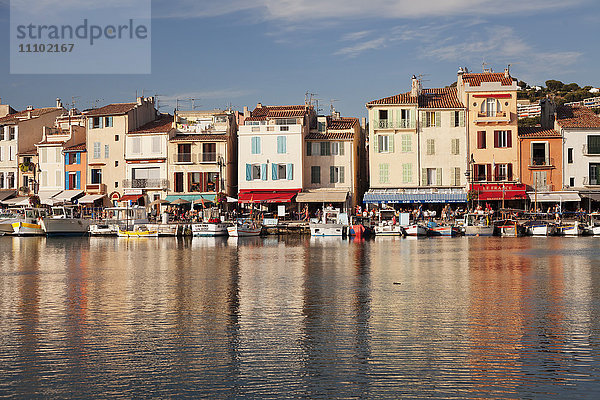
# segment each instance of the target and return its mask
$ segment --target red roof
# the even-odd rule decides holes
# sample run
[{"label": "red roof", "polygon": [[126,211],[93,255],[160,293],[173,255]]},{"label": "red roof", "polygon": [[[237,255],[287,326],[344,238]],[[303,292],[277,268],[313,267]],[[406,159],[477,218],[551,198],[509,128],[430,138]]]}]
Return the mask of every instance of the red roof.
[{"label": "red roof", "polygon": [[80,143],[82,144],[78,144],[65,148],[64,150],[65,152],[74,151],[86,151],[86,143]]},{"label": "red roof", "polygon": [[586,107],[574,106],[561,106],[557,108],[557,123],[563,128],[600,128],[600,117],[597,115],[590,109]]},{"label": "red roof", "polygon": [[130,133],[136,134],[157,133],[165,133],[169,132],[172,128],[173,116],[169,114],[161,114],[157,119],[146,124],[133,131],[127,132]]},{"label": "red roof", "polygon": [[88,117],[93,116],[118,115],[126,114],[127,113],[136,107],[137,103],[133,102],[134,103],[115,103],[104,106],[99,108],[86,111],[83,114]]},{"label": "red roof", "polygon": [[343,117],[335,119],[328,115],[327,120],[327,130],[354,130],[355,126],[359,124],[358,118],[350,117]]},{"label": "red roof", "polygon": [[178,134],[170,139],[171,142],[182,141],[226,141],[229,139],[229,135],[225,134],[219,134],[221,135],[213,134]]},{"label": "red roof", "polygon": [[252,112],[250,117],[246,118],[246,121],[251,121],[264,120],[274,118],[295,118],[302,117],[309,113],[313,106],[303,105],[290,105],[288,106],[264,106],[256,107]]},{"label": "red roof", "polygon": [[375,105],[418,105],[419,108],[464,108],[464,106],[458,98],[457,89],[453,87],[448,88],[437,88],[423,89],[421,93],[418,97],[411,96],[411,92],[404,93],[374,101],[368,102],[366,106]]},{"label": "red roof", "polygon": [[513,78],[509,75],[508,77],[503,73],[483,72],[485,73],[463,73],[462,78],[464,83],[467,83],[471,86],[481,86],[481,82],[498,82],[505,86],[511,86],[513,83]]},{"label": "red roof", "polygon": [[44,114],[54,111],[60,110],[60,108],[50,107],[45,108],[39,108],[31,110],[25,110],[12,114],[10,114],[4,117],[0,118],[0,124],[13,124],[17,123],[22,120],[27,118],[28,114],[31,112],[31,117],[38,117]]},{"label": "red roof", "polygon": [[238,203],[289,203],[299,193],[301,189],[283,189],[279,190],[263,189],[241,189],[239,192]]},{"label": "red roof", "polygon": [[306,135],[305,139],[310,140],[351,140],[355,137],[353,131],[349,131],[347,132],[318,132],[310,133]]},{"label": "red roof", "polygon": [[518,136],[523,138],[530,137],[558,137],[562,136],[556,131],[557,130],[538,127],[518,127]]}]

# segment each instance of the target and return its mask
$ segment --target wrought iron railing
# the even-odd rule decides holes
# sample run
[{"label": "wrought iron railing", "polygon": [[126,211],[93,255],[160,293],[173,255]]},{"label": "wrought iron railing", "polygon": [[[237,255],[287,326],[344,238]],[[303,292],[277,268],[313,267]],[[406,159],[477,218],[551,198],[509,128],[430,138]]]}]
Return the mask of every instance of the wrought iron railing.
[{"label": "wrought iron railing", "polygon": [[123,188],[142,188],[140,189],[149,188],[153,188],[164,189],[169,186],[169,181],[166,179],[126,179],[122,181]]}]

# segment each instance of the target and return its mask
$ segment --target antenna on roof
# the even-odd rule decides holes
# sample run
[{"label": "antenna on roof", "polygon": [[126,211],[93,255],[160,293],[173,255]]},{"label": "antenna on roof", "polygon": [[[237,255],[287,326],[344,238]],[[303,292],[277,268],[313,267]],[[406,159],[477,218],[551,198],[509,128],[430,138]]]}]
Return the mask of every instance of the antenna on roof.
[{"label": "antenna on roof", "polygon": [[94,102],[94,107],[92,108],[98,108],[98,103],[104,100],[105,99],[95,99]]},{"label": "antenna on roof", "polygon": [[200,100],[195,98],[190,98],[192,107],[192,110],[195,110],[197,108],[202,107],[202,104],[198,105],[195,105],[195,100]]},{"label": "antenna on roof", "polygon": [[337,99],[330,99],[330,114],[333,116],[335,114],[336,110],[334,106],[334,102],[340,101]]},{"label": "antenna on roof", "polygon": [[72,96],[71,109],[75,109],[76,99],[80,98],[80,96]]},{"label": "antenna on roof", "polygon": [[163,96],[160,94],[155,93],[154,95],[156,107],[157,110],[159,111],[161,107],[160,105],[159,96]]}]

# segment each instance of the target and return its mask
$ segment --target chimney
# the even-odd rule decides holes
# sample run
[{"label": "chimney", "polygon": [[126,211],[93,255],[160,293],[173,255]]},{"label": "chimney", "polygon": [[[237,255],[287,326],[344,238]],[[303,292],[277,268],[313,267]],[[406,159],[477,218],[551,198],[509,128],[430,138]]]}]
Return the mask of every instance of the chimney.
[{"label": "chimney", "polygon": [[143,97],[137,97],[136,99],[137,105],[141,106],[143,103]]},{"label": "chimney", "polygon": [[243,115],[244,117],[248,117],[250,116],[249,111],[247,106],[244,106],[243,109]]},{"label": "chimney", "polygon": [[508,67],[504,69],[504,75],[506,78],[510,77],[510,71]]},{"label": "chimney", "polygon": [[419,79],[414,75],[412,77],[411,91],[411,95],[412,97],[416,97],[420,95],[421,93],[421,83]]},{"label": "chimney", "polygon": [[258,102],[256,108],[262,108],[262,106],[263,108],[262,103],[259,102],[259,104]]},{"label": "chimney", "polygon": [[63,106],[61,102],[61,99],[60,98],[56,98],[56,108],[62,108]]},{"label": "chimney", "polygon": [[35,108],[31,105],[28,105],[26,109],[28,111],[30,111],[34,109]]},{"label": "chimney", "polygon": [[365,130],[366,128],[366,119],[367,118],[363,117],[362,116],[360,124],[362,129]]}]

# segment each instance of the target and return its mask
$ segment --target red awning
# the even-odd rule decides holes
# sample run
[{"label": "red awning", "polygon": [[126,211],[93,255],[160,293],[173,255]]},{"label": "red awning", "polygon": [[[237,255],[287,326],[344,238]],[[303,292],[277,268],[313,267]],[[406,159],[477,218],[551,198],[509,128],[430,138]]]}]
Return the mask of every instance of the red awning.
[{"label": "red awning", "polygon": [[490,200],[518,200],[527,199],[528,197],[526,193],[526,185],[509,183],[505,184],[497,183],[487,183],[483,184],[472,184],[472,194],[474,199],[483,201]]},{"label": "red awning", "polygon": [[301,189],[289,189],[275,190],[263,189],[249,190],[239,190],[238,203],[289,203],[299,193]]},{"label": "red awning", "polygon": [[121,201],[128,201],[130,200],[134,202],[136,202],[144,195],[135,194],[137,195],[130,194],[128,195],[124,195],[118,200]]}]

